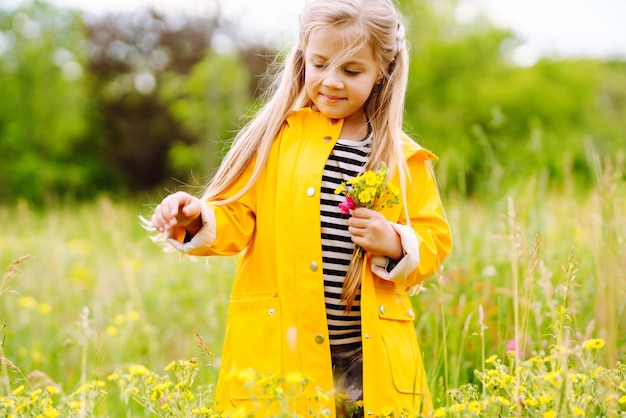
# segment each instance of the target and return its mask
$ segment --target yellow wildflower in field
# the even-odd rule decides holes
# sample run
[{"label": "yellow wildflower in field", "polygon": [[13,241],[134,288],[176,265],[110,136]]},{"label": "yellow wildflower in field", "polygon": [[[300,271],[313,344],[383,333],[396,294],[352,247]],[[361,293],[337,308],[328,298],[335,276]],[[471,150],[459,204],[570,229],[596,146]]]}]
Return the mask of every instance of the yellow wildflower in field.
[{"label": "yellow wildflower in field", "polygon": [[434,417],[439,418],[443,417],[446,415],[446,411],[445,408],[441,407],[439,408],[437,408],[434,412]]},{"label": "yellow wildflower in field", "polygon": [[485,360],[485,364],[486,362],[487,364],[492,363],[496,360],[498,356],[495,354],[493,355],[492,355]]},{"label": "yellow wildflower in field", "polygon": [[72,409],[80,409],[81,405],[81,402],[79,401],[72,401],[67,405]]},{"label": "yellow wildflower in field", "polygon": [[557,416],[557,415],[556,411],[552,410],[548,410],[550,411],[545,412],[543,416],[543,418],[556,418]]},{"label": "yellow wildflower in field", "polygon": [[618,402],[621,406],[622,405],[626,404],[626,395],[625,395],[620,398],[619,398]]},{"label": "yellow wildflower in field", "polygon": [[49,405],[46,405],[45,409],[44,407],[44,417],[47,418],[56,418],[60,416],[60,411]]},{"label": "yellow wildflower in field", "polygon": [[394,415],[395,415],[395,411],[393,407],[391,406],[385,406],[381,411],[381,416],[384,417],[390,417]]},{"label": "yellow wildflower in field", "polygon": [[44,315],[49,315],[52,309],[50,305],[46,303],[41,303],[40,305],[39,303],[39,308],[40,312]]},{"label": "yellow wildflower in field", "polygon": [[573,410],[574,415],[577,416],[585,416],[585,412],[582,408],[578,407],[574,407]]},{"label": "yellow wildflower in field", "polygon": [[475,401],[471,401],[468,405],[468,410],[471,412],[478,413],[478,414],[482,412],[482,406],[479,402]]},{"label": "yellow wildflower in field", "polygon": [[28,296],[24,297],[18,298],[18,302],[21,307],[29,309],[33,309],[37,307],[37,302],[35,298]]},{"label": "yellow wildflower in field", "polygon": [[147,375],[150,371],[145,366],[141,365],[130,365],[128,369],[130,373],[131,376],[136,376]]},{"label": "yellow wildflower in field", "polygon": [[526,399],[525,398],[524,403],[528,406],[532,407],[538,405],[539,401],[534,398],[530,397],[532,398]]},{"label": "yellow wildflower in field", "polygon": [[600,349],[601,348],[605,345],[605,341],[602,339],[597,338],[599,339],[591,339],[587,340],[583,343],[583,347],[588,350]]},{"label": "yellow wildflower in field", "polygon": [[238,380],[242,382],[253,382],[255,379],[255,374],[252,370],[248,369],[244,370],[239,370],[236,375]]},{"label": "yellow wildflower in field", "polygon": [[13,396],[14,395],[18,395],[23,391],[25,387],[24,385],[21,385],[12,391]]},{"label": "yellow wildflower in field", "polygon": [[302,384],[304,380],[304,378],[300,373],[296,372],[290,372],[285,375],[284,380],[291,385],[295,385],[294,386]]},{"label": "yellow wildflower in field", "polygon": [[540,403],[543,405],[544,405],[552,401],[553,397],[552,395],[541,395],[539,399]]},{"label": "yellow wildflower in field", "polygon": [[112,337],[116,336],[118,334],[118,330],[116,327],[112,326],[107,326],[106,329],[107,334]]},{"label": "yellow wildflower in field", "polygon": [[60,392],[58,388],[55,386],[50,385],[45,387],[48,393],[53,395],[54,394],[58,394]]}]

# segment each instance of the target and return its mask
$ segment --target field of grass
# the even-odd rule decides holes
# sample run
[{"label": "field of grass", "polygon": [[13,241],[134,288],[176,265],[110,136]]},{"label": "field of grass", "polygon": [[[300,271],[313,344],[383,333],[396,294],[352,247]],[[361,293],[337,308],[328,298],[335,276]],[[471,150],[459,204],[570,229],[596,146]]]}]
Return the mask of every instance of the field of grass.
[{"label": "field of grass", "polygon": [[[599,171],[596,188],[580,195],[569,190],[549,191],[533,178],[523,187],[500,199],[469,200],[451,195],[445,202],[455,238],[454,251],[438,275],[424,282],[424,290],[413,298],[418,319],[416,323],[438,416],[625,416],[626,407],[626,189],[622,173]],[[229,291],[234,273],[234,258],[191,259],[162,252],[139,226],[138,215],[150,215],[150,196],[141,202],[117,201],[102,196],[98,201],[76,205],[57,204],[42,211],[25,204],[0,208],[0,266],[7,269],[0,286],[0,321],[2,328],[0,354],[0,416],[154,416],[209,415],[211,386],[217,375]]]}]

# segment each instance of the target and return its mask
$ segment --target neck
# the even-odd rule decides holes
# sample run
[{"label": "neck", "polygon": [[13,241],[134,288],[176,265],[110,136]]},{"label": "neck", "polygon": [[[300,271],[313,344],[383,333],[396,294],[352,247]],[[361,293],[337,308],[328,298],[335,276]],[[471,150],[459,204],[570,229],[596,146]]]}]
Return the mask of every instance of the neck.
[{"label": "neck", "polygon": [[340,138],[345,139],[357,141],[363,140],[368,136],[369,132],[369,125],[364,113],[357,115],[352,115],[344,119],[344,121],[340,135]]}]

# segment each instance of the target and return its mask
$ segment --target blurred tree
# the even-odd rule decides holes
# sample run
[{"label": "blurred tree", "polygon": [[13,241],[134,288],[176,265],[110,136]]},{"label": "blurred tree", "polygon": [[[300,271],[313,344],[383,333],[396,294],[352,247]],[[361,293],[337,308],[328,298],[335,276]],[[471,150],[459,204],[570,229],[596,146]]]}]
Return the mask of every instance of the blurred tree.
[{"label": "blurred tree", "polygon": [[39,1],[33,1],[10,13],[0,9],[0,116],[0,179],[0,201],[20,196],[36,201],[42,201],[45,197],[68,193],[83,195],[94,192],[93,178],[107,179],[107,168],[93,151],[88,136],[89,127],[86,117],[91,105],[85,82],[85,62],[84,27],[79,15],[66,10],[57,9]]}]

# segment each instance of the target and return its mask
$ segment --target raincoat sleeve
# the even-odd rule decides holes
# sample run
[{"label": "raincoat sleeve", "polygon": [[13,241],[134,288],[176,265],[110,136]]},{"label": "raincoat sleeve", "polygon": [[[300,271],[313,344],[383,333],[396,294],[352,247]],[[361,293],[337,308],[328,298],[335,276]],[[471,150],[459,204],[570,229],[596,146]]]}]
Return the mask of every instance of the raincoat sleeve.
[{"label": "raincoat sleeve", "polygon": [[406,222],[405,211],[402,210],[398,223],[392,223],[402,242],[404,255],[402,259],[389,271],[385,268],[386,264],[384,260],[372,259],[372,270],[383,279],[402,282],[407,289],[415,288],[425,279],[435,273],[451,251],[452,239],[450,230],[441,201],[432,167],[432,163],[437,157],[425,149],[421,149],[408,160],[410,176],[407,180],[407,206],[410,222]]},{"label": "raincoat sleeve", "polygon": [[224,200],[246,185],[251,175],[255,161],[253,160],[235,183],[224,192],[221,197],[212,201],[204,201],[201,214],[203,226],[193,237],[178,236],[169,238],[169,242],[173,247],[186,254],[197,256],[224,255],[234,255],[239,253],[247,247],[254,235],[256,224],[255,210],[256,206],[256,188],[254,184],[246,193],[236,200],[224,205],[219,204],[219,200]]}]

